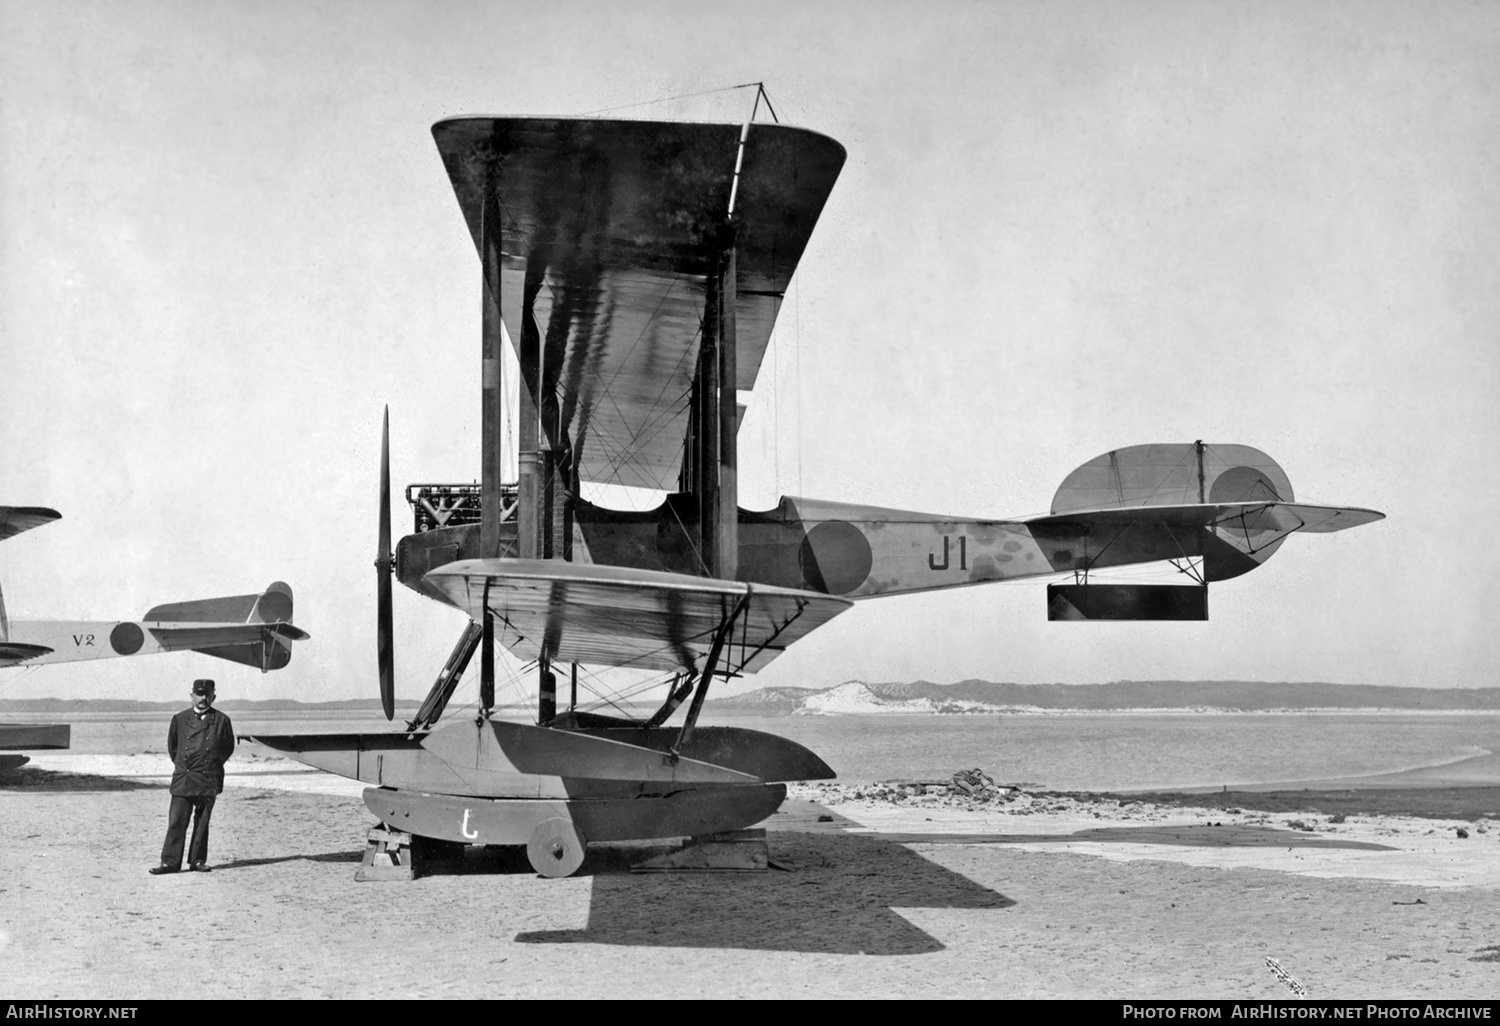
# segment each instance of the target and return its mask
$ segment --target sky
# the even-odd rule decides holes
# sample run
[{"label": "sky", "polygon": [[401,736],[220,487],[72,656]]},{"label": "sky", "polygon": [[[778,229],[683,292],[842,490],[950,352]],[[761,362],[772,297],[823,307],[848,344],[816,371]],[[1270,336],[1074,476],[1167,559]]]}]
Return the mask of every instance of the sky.
[{"label": "sky", "polygon": [[[849,679],[1095,683],[1124,679],[1298,680],[1433,687],[1495,686],[1500,644],[1490,611],[1500,572],[1484,526],[1496,507],[1500,330],[1500,8],[1485,3],[1261,2],[440,3],[108,2],[0,0],[0,504],[52,506],[64,519],[0,545],[0,581],[11,618],[135,619],[160,602],[252,592],[277,579],[294,586],[297,624],[312,634],[287,669],[268,675],[192,653],[0,671],[0,696],[172,699],[196,676],[217,678],[221,697],[327,700],[375,696],[374,557],[381,410],[389,403],[399,534],[405,482],[474,480],[479,473],[478,261],[429,133],[434,120],[461,114],[659,116],[743,122],[761,80],[781,120],[833,136],[850,155],[791,286],[741,434],[741,505],[765,509],[782,493],[977,518],[1044,512],[1067,472],[1109,449],[1150,442],[1246,443],[1278,460],[1301,500],[1381,509],[1389,519],[1354,531],[1290,539],[1262,570],[1212,588],[1209,623],[1048,623],[1042,582],[1006,584],[862,602],[732,691],[768,685],[827,686]],[[421,697],[464,623],[464,614],[396,588],[398,697]]]}]

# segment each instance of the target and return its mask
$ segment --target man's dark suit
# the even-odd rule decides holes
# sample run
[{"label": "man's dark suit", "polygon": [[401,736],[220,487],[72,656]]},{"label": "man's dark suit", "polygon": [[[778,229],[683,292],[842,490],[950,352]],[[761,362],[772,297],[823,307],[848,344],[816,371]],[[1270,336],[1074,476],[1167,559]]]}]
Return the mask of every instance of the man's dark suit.
[{"label": "man's dark suit", "polygon": [[179,869],[182,863],[184,843],[190,817],[194,826],[188,860],[192,866],[207,862],[210,818],[216,797],[223,790],[224,764],[235,748],[235,738],[229,716],[211,707],[201,714],[190,707],[175,715],[168,730],[168,752],[174,763],[167,834],[162,851],[161,865]]}]

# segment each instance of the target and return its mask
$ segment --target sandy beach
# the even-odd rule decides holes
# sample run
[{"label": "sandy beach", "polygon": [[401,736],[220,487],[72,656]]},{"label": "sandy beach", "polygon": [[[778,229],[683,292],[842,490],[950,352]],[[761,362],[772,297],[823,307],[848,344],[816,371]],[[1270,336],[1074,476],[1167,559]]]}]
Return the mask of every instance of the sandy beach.
[{"label": "sandy beach", "polygon": [[1311,782],[1317,787],[1193,794],[1014,794],[1001,803],[934,795],[892,797],[866,785],[799,785],[767,826],[772,869],[763,873],[630,874],[618,852],[595,851],[576,878],[542,880],[521,860],[474,849],[462,868],[410,882],[357,883],[354,877],[373,818],[360,800],[361,785],[241,748],[214,816],[210,873],[151,878],[164,827],[170,766],[164,756],[47,753],[0,779],[0,808],[9,834],[0,889],[0,949],[7,996],[22,998],[698,997],[1291,998],[1264,963],[1273,957],[1316,998],[1491,998],[1500,992],[1500,798],[1487,763],[1368,782]]}]

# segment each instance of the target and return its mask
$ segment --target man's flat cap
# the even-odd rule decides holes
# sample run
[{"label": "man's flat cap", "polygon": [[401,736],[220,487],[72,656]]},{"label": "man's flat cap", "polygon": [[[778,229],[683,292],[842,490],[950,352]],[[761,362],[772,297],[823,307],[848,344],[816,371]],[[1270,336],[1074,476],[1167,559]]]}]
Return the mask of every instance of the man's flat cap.
[{"label": "man's flat cap", "polygon": [[205,695],[214,693],[215,689],[215,682],[210,679],[198,679],[193,682],[192,689],[192,693],[196,695]]}]

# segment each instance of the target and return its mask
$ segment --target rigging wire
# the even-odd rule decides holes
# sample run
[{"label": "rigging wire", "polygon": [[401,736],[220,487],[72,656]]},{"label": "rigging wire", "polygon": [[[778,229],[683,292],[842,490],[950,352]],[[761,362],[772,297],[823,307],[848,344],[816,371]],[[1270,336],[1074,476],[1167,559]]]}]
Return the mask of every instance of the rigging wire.
[{"label": "rigging wire", "polygon": [[780,432],[780,387],[779,354],[781,347],[779,335],[773,331],[770,343],[772,347],[773,369],[771,395],[773,418],[773,440],[772,444],[774,489],[778,497],[782,494],[779,464]]},{"label": "rigging wire", "polygon": [[757,89],[757,105],[760,98],[765,97],[767,106],[775,120],[776,115],[765,92],[763,82],[757,81],[685,94],[681,94],[621,105],[582,112],[579,116],[590,116],[646,106],[678,100],[687,99],[751,88]]},{"label": "rigging wire", "polygon": [[803,455],[802,446],[802,416],[801,387],[802,379],[800,363],[801,340],[800,323],[800,282],[794,286],[794,326],[795,330],[794,355],[795,360],[794,377],[794,397],[796,433],[795,437],[796,449],[797,494],[801,496],[805,494],[803,487],[802,472]]},{"label": "rigging wire", "polygon": [[654,674],[647,678],[618,688],[611,687],[597,674],[580,667],[579,686],[593,694],[598,701],[591,703],[580,703],[579,711],[590,712],[609,706],[627,717],[633,717],[635,711],[624,708],[624,704],[631,703],[635,697],[674,679],[676,674]]}]

